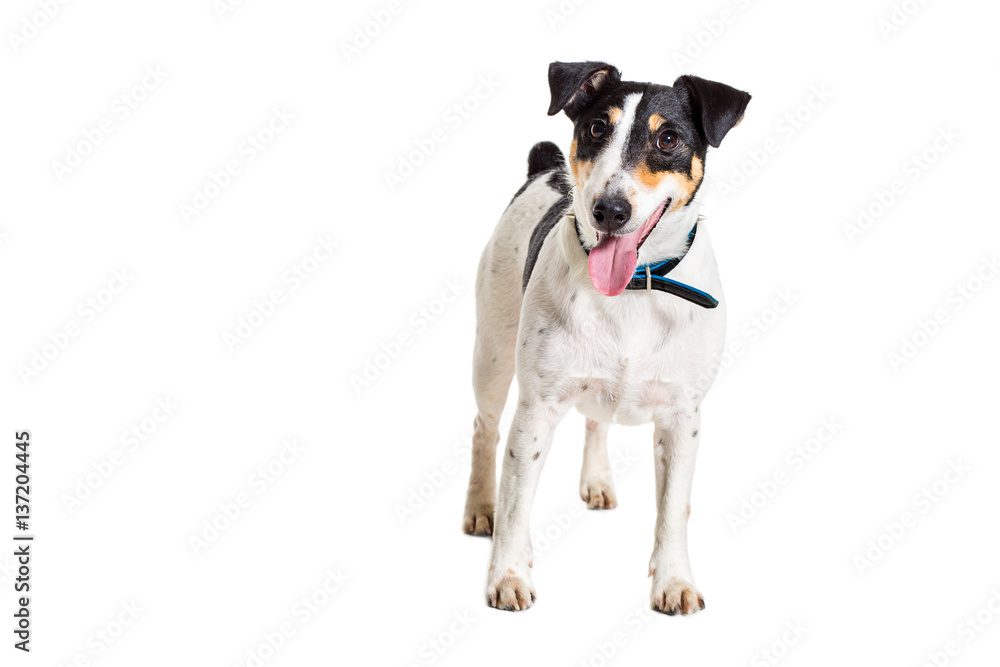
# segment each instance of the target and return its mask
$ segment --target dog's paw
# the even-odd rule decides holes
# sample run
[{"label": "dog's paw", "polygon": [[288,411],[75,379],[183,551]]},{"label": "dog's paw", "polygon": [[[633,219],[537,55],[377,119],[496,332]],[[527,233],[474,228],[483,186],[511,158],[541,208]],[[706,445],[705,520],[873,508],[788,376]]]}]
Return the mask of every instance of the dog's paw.
[{"label": "dog's paw", "polygon": [[705,608],[704,599],[696,587],[691,583],[675,578],[671,578],[661,582],[654,579],[651,595],[651,609],[670,615],[680,614],[685,615],[692,614]]},{"label": "dog's paw", "polygon": [[513,570],[508,570],[509,574],[495,580],[491,577],[486,593],[487,604],[492,607],[503,610],[514,611],[526,610],[531,606],[536,597],[535,591],[529,580],[524,579],[516,574],[512,574]]},{"label": "dog's paw", "polygon": [[597,479],[591,479],[581,482],[580,493],[581,499],[587,503],[588,508],[593,509],[612,509],[617,507],[617,499],[613,485],[610,481],[605,481]]},{"label": "dog's paw", "polygon": [[493,527],[495,507],[492,502],[475,502],[469,501],[466,505],[463,523],[463,528],[464,532],[471,535],[484,536],[488,536],[493,534]]}]

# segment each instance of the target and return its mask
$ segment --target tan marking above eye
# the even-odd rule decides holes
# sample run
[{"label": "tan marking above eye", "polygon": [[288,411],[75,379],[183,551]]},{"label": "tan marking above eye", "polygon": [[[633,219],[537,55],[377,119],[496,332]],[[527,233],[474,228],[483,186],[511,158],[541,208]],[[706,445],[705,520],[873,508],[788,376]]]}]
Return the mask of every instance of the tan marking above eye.
[{"label": "tan marking above eye", "polygon": [[621,120],[623,114],[623,110],[618,107],[613,107],[607,110],[608,116],[611,123],[616,124]]},{"label": "tan marking above eye", "polygon": [[659,127],[665,123],[666,119],[660,115],[656,113],[650,115],[648,122],[649,126],[651,132],[655,133]]}]

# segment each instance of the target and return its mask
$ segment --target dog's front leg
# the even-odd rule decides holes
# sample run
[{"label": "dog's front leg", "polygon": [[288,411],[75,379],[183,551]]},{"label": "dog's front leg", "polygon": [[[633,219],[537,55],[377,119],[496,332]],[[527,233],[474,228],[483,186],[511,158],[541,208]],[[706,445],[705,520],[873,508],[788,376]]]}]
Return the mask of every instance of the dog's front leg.
[{"label": "dog's front leg", "polygon": [[554,429],[565,413],[565,406],[522,399],[518,405],[508,439],[502,469],[499,495],[494,526],[493,546],[486,593],[488,604],[496,608],[516,611],[529,608],[536,597],[529,570],[533,565],[529,526],[530,512],[537,484],[552,441]]},{"label": "dog's front leg", "polygon": [[704,608],[704,601],[694,582],[688,557],[687,542],[687,524],[690,511],[690,497],[698,443],[698,414],[692,412],[685,414],[674,414],[668,425],[657,423],[655,431],[655,446],[656,493],[658,505],[654,547],[650,563],[650,574],[653,578],[651,597],[651,608],[672,615],[677,613],[690,614]]}]

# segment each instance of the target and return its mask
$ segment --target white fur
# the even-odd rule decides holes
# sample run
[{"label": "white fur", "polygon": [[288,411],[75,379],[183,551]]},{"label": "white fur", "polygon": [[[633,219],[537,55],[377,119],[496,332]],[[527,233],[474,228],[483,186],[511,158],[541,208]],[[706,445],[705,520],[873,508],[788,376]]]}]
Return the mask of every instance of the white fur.
[{"label": "white fur", "polygon": [[[532,557],[528,522],[534,493],[557,423],[574,406],[588,418],[588,434],[580,492],[593,508],[616,504],[605,444],[607,423],[655,424],[654,447],[658,512],[650,567],[653,607],[669,613],[697,611],[699,598],[687,558],[686,525],[700,420],[699,405],[712,383],[722,352],[725,329],[725,305],[706,224],[702,221],[692,247],[670,277],[712,294],[721,304],[710,311],[667,293],[628,290],[615,297],[604,297],[591,285],[587,260],[571,216],[561,218],[542,249],[523,298],[521,278],[531,230],[558,195],[542,178],[532,183],[504,214],[483,254],[477,278],[477,332],[474,363],[474,385],[479,412],[475,425],[473,464],[465,516],[466,532],[495,534],[486,594],[490,605],[511,609],[526,609],[535,597],[530,575]],[[640,250],[639,265],[679,255],[698,214],[696,204],[668,210]],[[506,446],[494,522],[495,449],[499,438],[497,426],[515,369],[519,388],[519,400]],[[595,193],[588,186],[575,197],[574,208],[585,237],[595,240],[587,210]],[[669,195],[670,178],[659,192],[639,193],[638,223]],[[638,99],[628,99],[617,134],[627,132]],[[589,182],[607,177],[597,164]],[[614,179],[614,156],[610,148],[605,155]]]}]

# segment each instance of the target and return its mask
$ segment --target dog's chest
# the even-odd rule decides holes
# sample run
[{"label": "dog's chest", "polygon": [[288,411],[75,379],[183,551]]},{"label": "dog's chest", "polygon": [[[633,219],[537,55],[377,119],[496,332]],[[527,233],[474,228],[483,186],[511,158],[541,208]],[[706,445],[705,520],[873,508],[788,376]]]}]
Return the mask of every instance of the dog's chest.
[{"label": "dog's chest", "polygon": [[647,423],[664,411],[682,409],[707,371],[699,367],[705,359],[702,348],[704,321],[687,302],[659,293],[638,292],[624,294],[611,300],[597,295],[583,296],[560,310],[561,317],[547,327],[540,327],[534,332],[539,351],[537,366],[542,393],[557,396],[559,400],[575,402],[580,411],[592,419],[630,424]]}]

